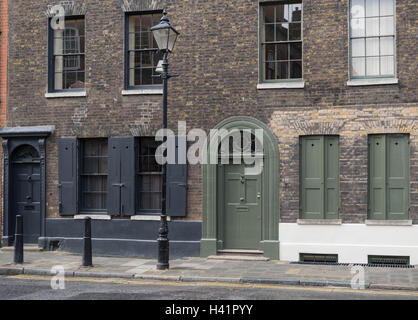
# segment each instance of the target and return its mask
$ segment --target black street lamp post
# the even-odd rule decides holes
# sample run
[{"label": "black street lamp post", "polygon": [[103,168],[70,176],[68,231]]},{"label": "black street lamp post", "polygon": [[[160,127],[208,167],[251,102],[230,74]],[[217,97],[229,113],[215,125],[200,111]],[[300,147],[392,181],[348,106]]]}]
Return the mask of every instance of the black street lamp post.
[{"label": "black street lamp post", "polygon": [[[179,34],[170,24],[166,11],[164,8],[163,16],[159,24],[151,28],[153,34],[159,48],[159,50],[163,52],[162,71],[161,77],[163,81],[163,129],[167,129],[168,125],[167,118],[167,99],[168,79],[172,77],[168,72],[168,54],[172,52],[177,38]],[[167,211],[166,212],[167,204],[166,190],[167,182],[167,164],[165,163],[162,168],[162,193],[161,216],[161,222],[159,230],[159,236],[157,240],[158,244],[158,257],[157,270],[165,270],[169,269],[169,243],[168,234]],[[167,142],[167,137],[165,134],[163,142]]]}]

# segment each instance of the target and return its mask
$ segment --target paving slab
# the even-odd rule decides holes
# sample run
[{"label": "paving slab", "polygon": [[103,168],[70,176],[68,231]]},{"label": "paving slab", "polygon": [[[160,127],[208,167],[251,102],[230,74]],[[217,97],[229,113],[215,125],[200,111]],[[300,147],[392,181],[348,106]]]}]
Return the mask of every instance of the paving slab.
[{"label": "paving slab", "polygon": [[[162,271],[156,270],[156,260],[124,257],[93,256],[93,267],[87,268],[81,267],[81,256],[58,251],[54,252],[36,250],[32,248],[24,253],[25,264],[19,265],[13,265],[13,250],[7,249],[0,249],[0,275],[10,275],[27,274],[51,276],[55,273],[51,270],[55,266],[63,266],[68,277],[117,278],[132,278],[148,280],[198,282],[215,282],[263,284],[278,284],[312,286],[350,287],[352,277],[351,266],[343,265],[320,265],[298,264],[281,261],[256,261],[214,260],[194,257],[174,260],[170,261],[171,270]],[[394,268],[364,267],[364,271],[366,287],[377,289],[410,290],[418,290],[418,268]]]}]

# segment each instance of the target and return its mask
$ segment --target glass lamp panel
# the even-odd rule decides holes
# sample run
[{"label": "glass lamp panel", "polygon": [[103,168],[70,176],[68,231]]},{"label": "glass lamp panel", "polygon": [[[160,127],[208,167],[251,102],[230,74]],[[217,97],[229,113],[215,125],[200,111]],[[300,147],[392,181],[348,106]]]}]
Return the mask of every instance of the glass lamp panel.
[{"label": "glass lamp panel", "polygon": [[352,56],[354,57],[365,56],[365,39],[363,38],[359,39],[352,39]]},{"label": "glass lamp panel", "polygon": [[394,74],[394,56],[384,56],[382,57],[381,58],[381,75],[389,75],[393,76]]},{"label": "glass lamp panel", "polygon": [[352,18],[360,18],[365,16],[365,13],[364,0],[352,0],[351,3],[351,14]]},{"label": "glass lamp panel", "polygon": [[160,50],[167,50],[168,46],[169,33],[169,29],[167,28],[163,29],[158,29],[153,31],[153,34],[158,46]]},{"label": "glass lamp panel", "polygon": [[379,56],[379,38],[367,38],[366,41],[366,56]]},{"label": "glass lamp panel", "polygon": [[394,35],[394,22],[393,17],[383,17],[381,18],[380,19],[380,34],[383,35]]},{"label": "glass lamp panel", "polygon": [[178,35],[173,29],[169,29],[169,33],[168,48],[169,51],[172,52],[174,48]]},{"label": "glass lamp panel", "polygon": [[379,74],[379,65],[380,61],[379,57],[369,57],[367,58],[366,59],[366,72],[367,76],[378,76]]}]

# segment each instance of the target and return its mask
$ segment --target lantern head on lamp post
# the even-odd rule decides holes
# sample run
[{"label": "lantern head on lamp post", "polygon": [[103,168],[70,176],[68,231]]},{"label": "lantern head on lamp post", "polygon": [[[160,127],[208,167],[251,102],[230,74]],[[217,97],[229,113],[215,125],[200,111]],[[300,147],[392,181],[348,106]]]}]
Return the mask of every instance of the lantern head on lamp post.
[{"label": "lantern head on lamp post", "polygon": [[160,51],[167,53],[171,53],[173,51],[177,38],[179,35],[178,31],[172,27],[167,16],[167,12],[165,8],[163,12],[163,17],[161,18],[161,22],[157,25],[151,28],[154,38],[156,41]]},{"label": "lantern head on lamp post", "polygon": [[[162,74],[159,75],[163,81],[163,129],[167,129],[168,125],[167,120],[167,105],[168,79],[174,76],[168,73],[168,54],[172,52],[178,36],[179,34],[171,25],[167,16],[166,10],[164,9],[160,24],[150,28],[156,41],[160,51],[164,53],[163,60],[159,62],[156,71]],[[159,234],[157,241],[158,245],[158,257],[157,270],[165,270],[169,269],[169,243],[168,234],[167,211],[167,198],[166,194],[167,178],[167,164],[165,163],[162,167],[162,173],[161,210]],[[167,143],[167,138],[165,135],[163,143]]]}]

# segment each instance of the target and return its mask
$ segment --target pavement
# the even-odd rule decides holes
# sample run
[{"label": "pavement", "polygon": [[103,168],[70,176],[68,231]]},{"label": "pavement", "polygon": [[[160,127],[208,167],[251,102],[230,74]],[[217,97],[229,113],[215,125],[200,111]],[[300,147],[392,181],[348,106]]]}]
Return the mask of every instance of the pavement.
[{"label": "pavement", "polygon": [[369,289],[418,291],[418,268],[370,267],[366,266],[362,267],[347,265],[321,265],[297,264],[280,261],[255,261],[226,257],[219,257],[215,259],[197,258],[190,258],[171,260],[169,270],[162,271],[156,270],[156,260],[144,259],[137,259],[130,257],[115,257],[93,256],[93,267],[81,267],[81,255],[57,251],[42,251],[35,247],[25,247],[24,258],[24,264],[20,265],[13,264],[13,248],[0,248],[0,275],[29,275],[48,276],[57,274],[52,268],[59,265],[64,268],[66,277],[80,278],[84,277],[95,278],[132,279],[184,282],[207,282],[250,284],[270,284],[296,286],[341,287],[352,288],[352,278],[361,279],[364,272],[364,288]]}]

